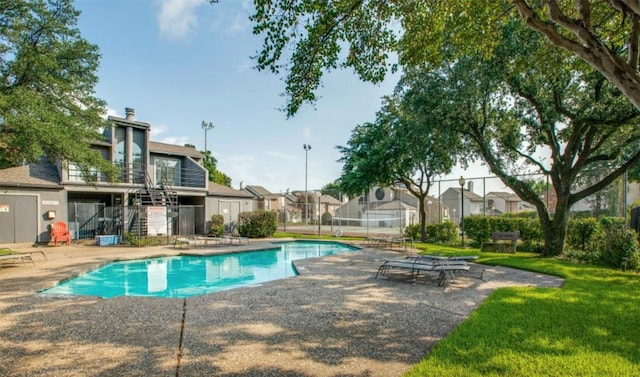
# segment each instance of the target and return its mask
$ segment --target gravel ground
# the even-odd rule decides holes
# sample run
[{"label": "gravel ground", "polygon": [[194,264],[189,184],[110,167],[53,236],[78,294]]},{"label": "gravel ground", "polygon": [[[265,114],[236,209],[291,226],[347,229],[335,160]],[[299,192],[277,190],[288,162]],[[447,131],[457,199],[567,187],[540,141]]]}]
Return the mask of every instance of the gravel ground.
[{"label": "gravel ground", "polygon": [[[401,252],[366,248],[356,252],[295,262],[300,275],[294,278],[186,299],[123,297],[105,300],[91,297],[53,297],[36,293],[61,280],[112,260],[176,254],[187,251],[164,247],[138,249],[83,246],[48,247],[37,249],[24,245],[23,250],[45,250],[48,260],[34,254],[35,265],[5,266],[0,272],[0,376],[386,376],[400,376],[425,356],[434,345],[468,317],[494,289],[509,286],[562,287],[563,279],[506,268],[473,265],[470,272],[446,288],[440,287],[432,276],[415,283],[407,283],[403,274],[391,273],[386,277],[375,279],[377,268],[385,258],[399,256]],[[195,254],[221,253],[268,246],[267,242],[253,242],[248,246],[191,250]]]}]

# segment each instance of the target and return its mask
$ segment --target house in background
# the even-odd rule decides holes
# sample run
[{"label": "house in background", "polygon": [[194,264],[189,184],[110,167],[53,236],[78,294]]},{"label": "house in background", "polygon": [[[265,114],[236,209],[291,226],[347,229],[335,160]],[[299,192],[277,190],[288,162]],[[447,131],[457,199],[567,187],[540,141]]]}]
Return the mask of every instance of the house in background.
[{"label": "house in background", "polygon": [[[438,199],[432,196],[428,196],[425,200],[426,223],[436,223],[449,220],[449,207],[441,204]],[[419,215],[418,198],[411,194],[411,193],[407,191],[401,195],[402,201],[416,209],[410,213],[409,224],[410,226],[419,222]]]},{"label": "house in background", "polygon": [[[450,209],[453,212],[449,214],[452,220],[456,224],[460,224],[461,216],[479,215],[484,213],[484,202],[483,197],[473,192],[473,182],[469,181],[466,188],[458,187],[451,187],[441,194],[440,201]],[[464,215],[462,213],[464,209]]]},{"label": "house in background", "polygon": [[516,213],[529,210],[529,206],[519,198],[516,194],[508,192],[503,192],[493,191],[486,194],[485,199],[486,199],[487,213],[491,213],[493,215],[497,215],[505,213]]},{"label": "house in background", "polygon": [[319,198],[319,202],[321,207],[320,214],[323,224],[330,224],[335,216],[337,210],[343,203],[331,195],[324,194]]},{"label": "house in background", "polygon": [[205,214],[206,220],[205,231],[209,229],[212,216],[218,214],[223,216],[225,224],[238,221],[238,217],[241,212],[250,212],[255,211],[257,199],[252,193],[245,189],[236,189],[223,185],[212,182],[208,182],[208,191],[205,206]]},{"label": "house in background", "polygon": [[[351,199],[336,210],[334,224],[339,224],[347,226],[399,227],[403,229],[409,225],[419,223],[418,206],[418,199],[404,187],[399,186],[391,187],[375,187],[366,194]],[[448,207],[432,197],[427,197],[425,205],[428,217],[427,222],[435,222],[447,220]]]},{"label": "house in background", "polygon": [[241,182],[241,189],[244,189],[249,192],[255,197],[257,206],[256,209],[271,211],[278,211],[282,209],[283,205],[282,200],[283,194],[272,193],[268,190],[262,186],[253,185],[249,185],[245,186]]}]

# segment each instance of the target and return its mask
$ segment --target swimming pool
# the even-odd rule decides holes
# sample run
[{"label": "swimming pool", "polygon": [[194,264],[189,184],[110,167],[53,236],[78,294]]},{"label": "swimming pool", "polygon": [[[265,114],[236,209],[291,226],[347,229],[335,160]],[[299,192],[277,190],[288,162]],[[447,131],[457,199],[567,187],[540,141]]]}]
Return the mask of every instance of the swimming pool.
[{"label": "swimming pool", "polygon": [[62,295],[85,295],[109,298],[120,296],[143,296],[183,298],[252,285],[298,275],[291,261],[296,260],[331,255],[359,249],[345,244],[332,242],[294,241],[290,242],[274,243],[274,249],[210,256],[178,256],[114,262],[63,282],[40,293]]}]

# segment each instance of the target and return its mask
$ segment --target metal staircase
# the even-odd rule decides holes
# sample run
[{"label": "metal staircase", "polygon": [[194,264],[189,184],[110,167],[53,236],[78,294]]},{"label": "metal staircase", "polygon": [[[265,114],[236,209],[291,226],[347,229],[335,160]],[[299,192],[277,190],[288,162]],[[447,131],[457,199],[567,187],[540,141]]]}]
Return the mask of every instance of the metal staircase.
[{"label": "metal staircase", "polygon": [[154,185],[149,174],[145,171],[145,185],[144,189],[139,189],[129,195],[133,198],[129,208],[128,225],[128,231],[140,235],[146,235],[148,227],[146,213],[143,207],[152,206],[163,206],[167,207],[167,213],[169,217],[173,217],[170,213],[177,213],[179,205],[177,192],[173,189],[169,180],[165,172],[161,174],[160,184]]}]

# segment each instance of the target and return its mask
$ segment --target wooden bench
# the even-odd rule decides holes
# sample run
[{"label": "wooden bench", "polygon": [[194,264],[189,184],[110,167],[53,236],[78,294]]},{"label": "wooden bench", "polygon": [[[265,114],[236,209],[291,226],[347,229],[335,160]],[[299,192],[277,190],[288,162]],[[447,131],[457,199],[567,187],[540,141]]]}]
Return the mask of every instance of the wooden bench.
[{"label": "wooden bench", "polygon": [[495,231],[497,232],[492,232],[491,237],[492,241],[482,243],[481,247],[481,251],[485,252],[486,251],[505,252],[516,253],[517,241],[519,239],[520,233],[519,231],[507,232],[499,232]]}]

